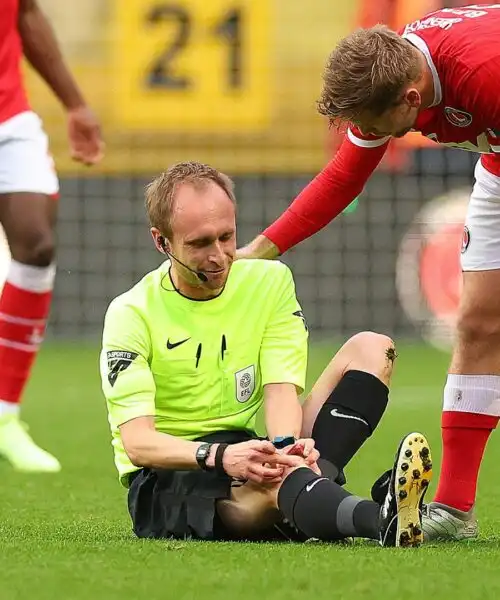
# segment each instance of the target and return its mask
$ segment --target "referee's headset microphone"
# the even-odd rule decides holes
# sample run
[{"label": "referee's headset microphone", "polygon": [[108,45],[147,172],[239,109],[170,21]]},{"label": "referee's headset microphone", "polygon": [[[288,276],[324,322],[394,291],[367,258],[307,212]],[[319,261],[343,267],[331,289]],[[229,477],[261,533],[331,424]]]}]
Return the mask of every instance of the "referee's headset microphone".
[{"label": "referee's headset microphone", "polygon": [[197,271],[191,268],[176,257],[168,250],[165,240],[164,236],[158,236],[157,240],[164,253],[172,259],[173,259],[178,263],[188,270],[196,275],[201,282],[205,283],[208,281],[208,277],[201,271]]}]

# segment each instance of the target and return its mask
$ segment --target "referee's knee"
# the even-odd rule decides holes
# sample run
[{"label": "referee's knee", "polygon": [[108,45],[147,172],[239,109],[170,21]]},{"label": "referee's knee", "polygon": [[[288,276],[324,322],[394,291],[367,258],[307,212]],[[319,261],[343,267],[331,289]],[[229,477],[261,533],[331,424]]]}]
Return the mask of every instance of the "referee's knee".
[{"label": "referee's knee", "polygon": [[345,344],[346,349],[349,349],[349,360],[346,370],[358,370],[367,372],[372,374],[381,380],[384,384],[389,385],[395,361],[397,355],[394,341],[387,335],[371,331],[363,331],[352,336]]},{"label": "referee's knee", "polygon": [[351,342],[358,347],[362,347],[369,348],[373,350],[377,350],[381,349],[384,350],[390,347],[395,348],[395,343],[392,338],[384,334],[372,331],[362,331],[352,336],[348,342]]}]

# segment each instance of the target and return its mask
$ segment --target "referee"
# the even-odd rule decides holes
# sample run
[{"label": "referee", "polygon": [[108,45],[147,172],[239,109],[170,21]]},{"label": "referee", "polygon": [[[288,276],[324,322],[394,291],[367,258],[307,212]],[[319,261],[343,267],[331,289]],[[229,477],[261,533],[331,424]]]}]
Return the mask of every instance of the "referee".
[{"label": "referee", "polygon": [[[116,465],[122,485],[128,488],[128,507],[136,536],[152,538],[238,539],[313,538],[332,540],[353,536],[377,539],[384,545],[418,545],[422,540],[419,509],[432,472],[427,441],[421,433],[405,436],[398,449],[393,468],[373,487],[372,496],[378,502],[351,495],[344,488],[344,468],[377,426],[386,408],[395,352],[391,338],[365,331],[347,341],[326,368],[302,406],[298,398],[305,388],[308,333],[289,268],[279,261],[234,260],[236,251],[235,199],[231,179],[207,165],[191,162],[176,164],[153,180],[146,189],[146,207],[154,243],[167,260],[125,293],[112,300],[105,317],[100,366],[103,392],[106,398]],[[263,407],[267,439],[256,436],[256,414]]]}]

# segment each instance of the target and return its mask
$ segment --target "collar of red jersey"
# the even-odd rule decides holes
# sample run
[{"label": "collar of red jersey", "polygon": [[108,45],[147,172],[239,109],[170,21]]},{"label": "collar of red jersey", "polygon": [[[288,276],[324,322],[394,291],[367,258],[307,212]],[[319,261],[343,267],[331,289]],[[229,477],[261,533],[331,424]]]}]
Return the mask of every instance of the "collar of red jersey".
[{"label": "collar of red jersey", "polygon": [[429,49],[425,41],[417,35],[413,33],[409,33],[402,36],[423,53],[425,57],[432,74],[434,86],[434,99],[431,107],[435,106],[441,103],[442,99],[442,88],[438,73]]}]

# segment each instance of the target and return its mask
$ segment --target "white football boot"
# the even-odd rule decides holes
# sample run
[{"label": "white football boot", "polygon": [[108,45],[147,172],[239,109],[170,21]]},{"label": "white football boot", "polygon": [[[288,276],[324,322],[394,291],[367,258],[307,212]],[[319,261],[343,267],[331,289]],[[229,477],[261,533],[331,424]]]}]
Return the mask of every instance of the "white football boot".
[{"label": "white football boot", "polygon": [[36,444],[28,433],[28,426],[20,420],[17,415],[10,414],[0,417],[0,456],[9,462],[15,470],[23,472],[40,473],[53,473],[61,471],[61,466],[58,460],[49,453],[41,448]]},{"label": "white football boot", "polygon": [[425,542],[442,541],[458,541],[466,539],[472,539],[478,537],[478,522],[474,514],[473,507],[467,513],[447,505],[436,502],[432,502],[423,507],[422,526]]}]

